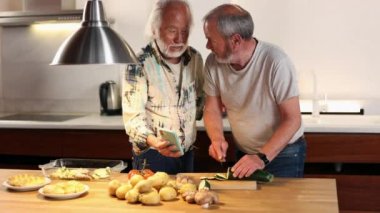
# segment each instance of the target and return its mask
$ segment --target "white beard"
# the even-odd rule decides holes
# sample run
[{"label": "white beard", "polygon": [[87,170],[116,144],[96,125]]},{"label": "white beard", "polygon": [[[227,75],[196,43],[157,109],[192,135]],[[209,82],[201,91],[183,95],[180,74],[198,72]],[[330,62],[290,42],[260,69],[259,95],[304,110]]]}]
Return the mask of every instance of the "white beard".
[{"label": "white beard", "polygon": [[230,64],[231,63],[233,58],[232,54],[230,54],[225,58],[221,58],[215,55],[215,58],[218,63],[226,64]]},{"label": "white beard", "polygon": [[229,46],[226,47],[227,54],[226,52],[226,57],[222,58],[218,57],[215,53],[215,58],[218,63],[227,64],[228,64],[232,63],[233,59],[233,55],[231,50]]},{"label": "white beard", "polygon": [[[165,57],[170,58],[177,58],[181,56],[186,50],[188,46],[187,44],[182,44],[184,43],[179,44],[167,45],[159,38],[156,38],[156,42],[161,52]],[[172,47],[181,47],[181,49],[177,51],[171,51],[170,48]]]}]

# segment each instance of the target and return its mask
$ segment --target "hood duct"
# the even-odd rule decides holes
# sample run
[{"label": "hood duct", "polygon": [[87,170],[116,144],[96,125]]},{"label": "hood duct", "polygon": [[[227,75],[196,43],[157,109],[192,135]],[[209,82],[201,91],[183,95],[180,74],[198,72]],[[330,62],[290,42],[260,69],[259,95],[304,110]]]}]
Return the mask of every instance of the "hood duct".
[{"label": "hood duct", "polygon": [[75,10],[75,1],[71,0],[20,0],[18,1],[12,0],[13,4],[9,7],[10,11],[6,11],[0,12],[0,26],[25,26],[38,23],[44,23],[67,22],[80,22],[82,18],[83,10]]}]

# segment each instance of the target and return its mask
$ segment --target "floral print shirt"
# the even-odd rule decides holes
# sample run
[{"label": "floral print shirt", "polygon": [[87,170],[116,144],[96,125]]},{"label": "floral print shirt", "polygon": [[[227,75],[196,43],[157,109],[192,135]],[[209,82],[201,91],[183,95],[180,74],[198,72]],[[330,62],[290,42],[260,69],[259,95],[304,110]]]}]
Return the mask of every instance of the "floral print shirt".
[{"label": "floral print shirt", "polygon": [[189,150],[196,139],[196,119],[200,119],[202,116],[204,101],[203,86],[203,61],[201,55],[190,46],[181,57],[181,65],[180,76],[176,78],[174,73],[161,56],[155,42],[150,42],[138,55],[139,64],[129,64],[123,75],[122,105],[123,111],[123,120],[126,132],[133,146],[133,150],[137,155],[149,149],[149,146],[146,141],[149,134],[160,136],[158,129],[163,128],[176,132],[185,151]]}]

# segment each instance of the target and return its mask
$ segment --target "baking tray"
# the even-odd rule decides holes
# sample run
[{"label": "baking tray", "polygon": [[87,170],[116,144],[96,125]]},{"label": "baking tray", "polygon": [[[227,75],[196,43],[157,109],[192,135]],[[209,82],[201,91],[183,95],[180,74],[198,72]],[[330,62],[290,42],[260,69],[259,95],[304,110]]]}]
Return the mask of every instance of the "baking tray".
[{"label": "baking tray", "polygon": [[66,158],[59,159],[53,160],[46,164],[40,165],[39,166],[45,176],[53,179],[74,180],[108,180],[112,178],[115,173],[119,173],[126,168],[127,168],[127,164],[120,160],[96,159],[88,159]]}]

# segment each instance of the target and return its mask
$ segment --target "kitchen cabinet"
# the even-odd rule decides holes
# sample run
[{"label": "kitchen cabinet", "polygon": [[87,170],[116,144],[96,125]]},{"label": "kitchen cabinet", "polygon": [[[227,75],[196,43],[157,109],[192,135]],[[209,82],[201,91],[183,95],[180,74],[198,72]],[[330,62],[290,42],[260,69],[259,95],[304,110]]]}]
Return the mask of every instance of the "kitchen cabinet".
[{"label": "kitchen cabinet", "polygon": [[307,133],[306,136],[308,142],[307,162],[325,163],[329,163],[333,162],[338,163],[380,163],[380,134],[370,134],[356,133],[352,134],[346,133]]},{"label": "kitchen cabinet", "polygon": [[128,141],[128,137],[124,131],[116,130],[89,130],[35,129],[0,129],[0,140],[1,142],[0,155],[21,156],[33,156],[59,158],[93,158],[116,159],[121,159],[126,160],[132,158],[131,151],[131,146]]},{"label": "kitchen cabinet", "polygon": [[[380,212],[380,198],[378,194],[380,190],[380,154],[380,134],[357,133],[353,134],[343,133],[305,133],[308,142],[305,172],[305,177],[330,178],[335,178],[337,182],[339,205],[341,212],[370,211]],[[31,159],[43,156],[43,160],[61,158],[88,158],[121,159],[131,162],[132,157],[130,144],[124,130],[81,130],[59,129],[10,129],[2,128],[0,132],[0,156],[12,157],[16,159],[20,156],[27,156]],[[222,165],[208,156],[208,147],[210,142],[205,131],[198,131],[195,153],[195,166],[196,172],[224,172],[228,166],[233,165],[234,159],[234,147],[232,143],[228,149],[227,162]],[[358,170],[346,172],[345,167],[354,165]],[[337,165],[343,166],[343,170],[325,169]],[[230,132],[226,132],[226,141],[232,141],[232,136]],[[28,168],[28,165],[16,165],[20,168]],[[0,163],[1,168],[8,166]]]},{"label": "kitchen cabinet", "polygon": [[341,212],[361,212],[365,211],[372,212],[380,212],[380,198],[379,194],[380,190],[380,134],[354,133],[356,134],[342,133],[307,133],[306,138],[308,142],[306,163],[305,170],[305,177],[331,178],[335,178],[337,182],[337,186],[339,205]]}]

